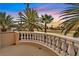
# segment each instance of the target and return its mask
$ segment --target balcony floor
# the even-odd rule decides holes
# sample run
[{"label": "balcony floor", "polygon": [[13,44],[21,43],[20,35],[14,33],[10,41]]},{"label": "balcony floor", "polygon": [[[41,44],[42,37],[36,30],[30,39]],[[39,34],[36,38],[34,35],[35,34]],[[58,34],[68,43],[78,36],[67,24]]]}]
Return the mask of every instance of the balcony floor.
[{"label": "balcony floor", "polygon": [[19,45],[11,46],[4,48],[0,49],[0,56],[55,56],[57,55],[53,52],[52,52],[48,49],[42,46],[34,44],[23,44]]}]

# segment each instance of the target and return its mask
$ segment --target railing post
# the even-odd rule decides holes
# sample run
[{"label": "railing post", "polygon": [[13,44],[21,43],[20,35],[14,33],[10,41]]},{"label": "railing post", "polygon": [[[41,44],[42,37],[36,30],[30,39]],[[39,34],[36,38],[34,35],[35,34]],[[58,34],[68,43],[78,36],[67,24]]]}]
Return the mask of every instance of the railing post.
[{"label": "railing post", "polygon": [[35,32],[35,42],[37,39],[37,34]]},{"label": "railing post", "polygon": [[21,40],[23,40],[23,33],[19,33],[21,34]]},{"label": "railing post", "polygon": [[42,39],[41,39],[44,44],[44,34],[42,34]]},{"label": "railing post", "polygon": [[32,33],[30,33],[30,40],[32,40]]},{"label": "railing post", "polygon": [[50,39],[50,48],[52,48],[52,36]]},{"label": "railing post", "polygon": [[47,39],[47,44],[50,48],[50,36],[48,34]]},{"label": "railing post", "polygon": [[56,38],[57,42],[56,43],[56,50],[59,54],[60,52],[61,48],[60,50],[61,46],[60,38]]},{"label": "railing post", "polygon": [[53,44],[52,42],[52,47],[55,51],[56,46],[56,42],[55,37],[54,35],[52,40]]},{"label": "railing post", "polygon": [[50,48],[52,44],[51,35],[49,37],[49,46]]},{"label": "railing post", "polygon": [[42,38],[41,34],[40,32],[40,43]]},{"label": "railing post", "polygon": [[67,50],[69,55],[71,56],[75,56],[74,44],[74,42],[69,41],[68,50]]},{"label": "railing post", "polygon": [[79,56],[79,48],[78,46],[77,56]]},{"label": "railing post", "polygon": [[48,35],[46,35],[46,44],[48,47],[48,39],[49,41]]},{"label": "railing post", "polygon": [[62,43],[61,50],[62,48],[61,55],[66,56],[64,55],[68,55],[66,51],[67,51],[67,47],[66,40],[64,39],[65,40],[61,39],[62,41]]},{"label": "railing post", "polygon": [[40,36],[40,42],[42,42],[43,36],[42,38],[42,34],[40,34],[41,38]]},{"label": "railing post", "polygon": [[26,33],[27,35],[27,41],[28,39],[28,33]]},{"label": "railing post", "polygon": [[31,40],[31,33],[29,33],[29,40]]}]

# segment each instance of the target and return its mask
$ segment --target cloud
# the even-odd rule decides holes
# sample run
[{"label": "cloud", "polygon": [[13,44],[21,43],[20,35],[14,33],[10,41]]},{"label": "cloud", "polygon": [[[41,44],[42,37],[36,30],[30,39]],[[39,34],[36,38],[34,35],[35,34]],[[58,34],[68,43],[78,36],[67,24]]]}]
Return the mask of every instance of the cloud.
[{"label": "cloud", "polygon": [[12,16],[14,19],[12,20],[17,20],[18,18],[18,12],[13,12],[10,11],[6,12],[7,14]]},{"label": "cloud", "polygon": [[59,20],[59,17],[61,13],[60,14],[61,10],[62,9],[53,8],[52,4],[45,4],[41,5],[33,9],[37,9],[35,10],[37,11],[39,16],[46,14],[51,15],[52,15],[52,18],[53,16],[55,21]]}]

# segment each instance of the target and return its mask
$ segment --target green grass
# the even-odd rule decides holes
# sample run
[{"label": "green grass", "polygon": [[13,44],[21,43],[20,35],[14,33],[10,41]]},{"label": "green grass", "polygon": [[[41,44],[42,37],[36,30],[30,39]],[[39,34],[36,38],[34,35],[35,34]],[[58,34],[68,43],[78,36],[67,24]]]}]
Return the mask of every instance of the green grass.
[{"label": "green grass", "polygon": [[[51,33],[55,33],[63,35],[64,34],[60,32],[63,30],[52,30],[48,29],[47,32]],[[65,36],[71,36],[72,38],[74,31],[72,31],[70,32]]]}]

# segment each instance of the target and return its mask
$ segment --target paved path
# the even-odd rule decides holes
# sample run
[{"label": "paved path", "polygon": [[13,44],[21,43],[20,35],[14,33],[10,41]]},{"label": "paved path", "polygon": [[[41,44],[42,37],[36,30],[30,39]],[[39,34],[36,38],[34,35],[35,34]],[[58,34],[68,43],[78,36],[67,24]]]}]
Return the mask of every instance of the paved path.
[{"label": "paved path", "polygon": [[32,44],[22,44],[20,45],[11,46],[4,48],[0,49],[0,56],[50,56],[54,55],[52,56],[56,55],[56,54],[52,52],[45,48],[41,48],[43,47],[38,45],[36,46]]}]

